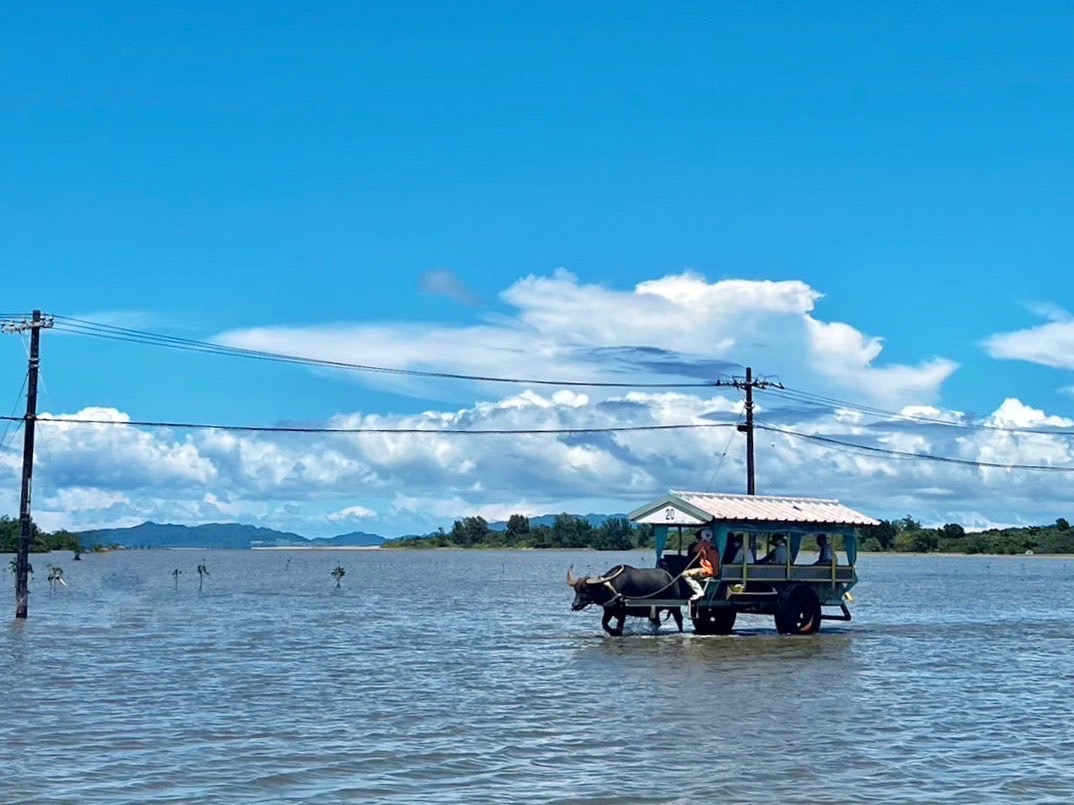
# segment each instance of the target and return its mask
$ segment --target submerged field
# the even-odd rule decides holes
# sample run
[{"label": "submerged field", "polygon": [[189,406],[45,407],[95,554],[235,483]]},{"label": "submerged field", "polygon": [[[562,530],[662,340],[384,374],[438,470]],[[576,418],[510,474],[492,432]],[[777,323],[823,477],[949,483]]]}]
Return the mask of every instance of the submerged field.
[{"label": "submerged field", "polygon": [[[777,637],[770,619],[744,617],[731,638],[685,636],[634,621],[623,639],[603,636],[597,612],[570,613],[565,571],[599,572],[620,561],[649,565],[650,553],[443,551],[120,551],[71,561],[71,554],[35,555],[29,620],[0,629],[0,662],[13,693],[0,732],[9,760],[4,802],[510,802],[883,801],[1069,801],[1074,794],[1074,699],[1074,559],[862,555],[851,624],[829,624],[816,638]],[[68,586],[48,591],[44,562],[62,565]],[[14,612],[11,575],[0,588]],[[347,570],[337,591],[331,572],[338,564]]]}]

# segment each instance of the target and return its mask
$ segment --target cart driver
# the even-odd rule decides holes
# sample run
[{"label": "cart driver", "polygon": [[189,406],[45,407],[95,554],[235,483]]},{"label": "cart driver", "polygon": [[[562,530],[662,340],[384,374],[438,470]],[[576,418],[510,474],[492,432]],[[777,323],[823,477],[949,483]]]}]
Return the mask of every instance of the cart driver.
[{"label": "cart driver", "polygon": [[696,601],[704,596],[704,586],[696,579],[714,577],[719,561],[716,551],[711,542],[712,533],[710,529],[704,529],[699,533],[696,549],[697,567],[690,568],[682,573],[682,577],[695,593],[689,600]]}]

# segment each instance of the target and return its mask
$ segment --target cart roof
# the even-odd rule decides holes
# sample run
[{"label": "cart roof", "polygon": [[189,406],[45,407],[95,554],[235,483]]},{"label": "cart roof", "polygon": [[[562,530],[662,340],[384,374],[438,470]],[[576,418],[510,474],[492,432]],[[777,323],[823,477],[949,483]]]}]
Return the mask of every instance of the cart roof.
[{"label": "cart roof", "polygon": [[780,497],[681,491],[673,491],[663,497],[631,512],[628,516],[631,521],[656,525],[700,525],[712,523],[776,523],[821,525],[846,527],[879,525],[878,521],[841,504],[837,500],[800,497]]}]

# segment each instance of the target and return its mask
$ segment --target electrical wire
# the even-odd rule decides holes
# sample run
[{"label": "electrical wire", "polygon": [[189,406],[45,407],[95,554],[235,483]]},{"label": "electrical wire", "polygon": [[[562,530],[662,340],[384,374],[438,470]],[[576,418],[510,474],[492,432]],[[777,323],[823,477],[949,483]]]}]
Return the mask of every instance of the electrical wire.
[{"label": "electrical wire", "polygon": [[11,434],[13,439],[21,427],[22,418],[13,416],[26,390],[28,381],[28,371],[23,378],[22,385],[14,403],[12,409],[12,414],[10,418],[5,418],[5,424],[3,433],[0,437],[0,454],[7,448],[6,442],[9,431],[13,422],[19,423]]},{"label": "electrical wire", "polygon": [[1074,430],[1057,428],[1038,428],[1001,426],[982,423],[960,422],[892,411],[872,406],[842,400],[796,389],[772,389],[773,394],[793,401],[805,403],[831,410],[845,409],[878,417],[951,428],[1027,434],[1050,435],[1074,437]]},{"label": "electrical wire", "polygon": [[70,317],[54,316],[56,330],[76,334],[167,348],[251,359],[355,371],[438,379],[447,379],[479,382],[568,387],[619,388],[669,388],[714,387],[716,382],[695,382],[661,383],[557,380],[479,375],[400,368],[305,357],[267,351],[235,347],[119,327]]},{"label": "electrical wire", "polygon": [[739,421],[735,423],[736,427],[736,431],[733,431],[729,436],[716,467],[703,488],[704,491],[711,491],[713,485],[726,458],[731,442],[735,435],[738,425],[744,417],[740,416]]},{"label": "electrical wire", "polygon": [[[214,343],[115,326],[72,317],[54,316],[55,329],[81,335],[168,348],[228,356],[329,368],[429,378],[534,385],[623,388],[668,388],[740,386],[724,379],[708,382],[680,383],[636,383],[597,381],[573,381],[475,375],[388,367],[304,357],[266,351],[226,346]],[[336,433],[482,435],[565,434],[610,433],[731,427],[739,423],[692,423],[665,425],[559,428],[462,429],[458,428],[342,428],[228,425],[201,423],[73,419],[37,420],[84,424],[280,433]],[[832,410],[847,409],[872,416],[920,424],[964,429],[1074,437],[1073,430],[1006,427],[981,423],[960,422],[892,411],[793,388],[785,388],[778,384],[766,386],[770,393],[787,400]],[[1074,468],[1054,465],[1004,464],[901,451],[863,445],[758,423],[754,427],[824,444],[903,459],[938,461],[968,466],[1068,472]],[[716,471],[720,469],[727,452],[726,446]],[[9,422],[22,420],[14,417],[0,417]]]},{"label": "electrical wire", "polygon": [[[380,434],[471,435],[584,434],[683,430],[691,429],[735,427],[735,423],[694,423],[628,426],[545,428],[499,428],[495,429],[431,428],[341,428],[285,426],[258,426],[156,421],[89,419],[79,418],[48,418],[35,419],[38,424],[59,424],[133,426],[155,428],[192,429],[245,432],[329,434]],[[0,417],[0,421],[22,421],[17,417]]]},{"label": "electrical wire", "polygon": [[856,449],[866,452],[911,459],[932,461],[974,467],[1061,472],[1074,472],[1074,466],[1006,463],[979,461],[952,457],[895,450],[858,444],[816,434],[809,434],[772,426],[755,423],[756,429],[779,433],[792,437],[821,443]]}]

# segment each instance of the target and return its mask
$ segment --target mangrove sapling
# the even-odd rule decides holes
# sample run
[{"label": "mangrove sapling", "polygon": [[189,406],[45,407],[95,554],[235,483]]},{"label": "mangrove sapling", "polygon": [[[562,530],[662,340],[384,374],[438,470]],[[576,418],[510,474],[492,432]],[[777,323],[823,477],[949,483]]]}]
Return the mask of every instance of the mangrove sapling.
[{"label": "mangrove sapling", "polygon": [[[10,571],[13,575],[17,575],[17,559],[14,558],[10,560],[9,566]],[[27,563],[28,579],[32,578],[34,572],[32,564]]]},{"label": "mangrove sapling", "polygon": [[204,577],[210,575],[209,570],[206,564],[202,563],[197,566],[197,571],[199,575],[199,587],[198,589],[201,593]]},{"label": "mangrove sapling", "polygon": [[341,581],[346,572],[342,565],[337,564],[331,573],[332,578],[335,579],[336,583],[335,588],[340,590]]},{"label": "mangrove sapling", "polygon": [[178,585],[179,577],[183,571],[177,568],[173,570],[172,575],[175,581],[175,589],[178,590]]},{"label": "mangrove sapling", "polygon": [[54,589],[56,581],[65,587],[68,586],[67,585],[63,578],[63,571],[61,567],[47,563],[46,566],[48,570],[47,578],[51,593]]}]

